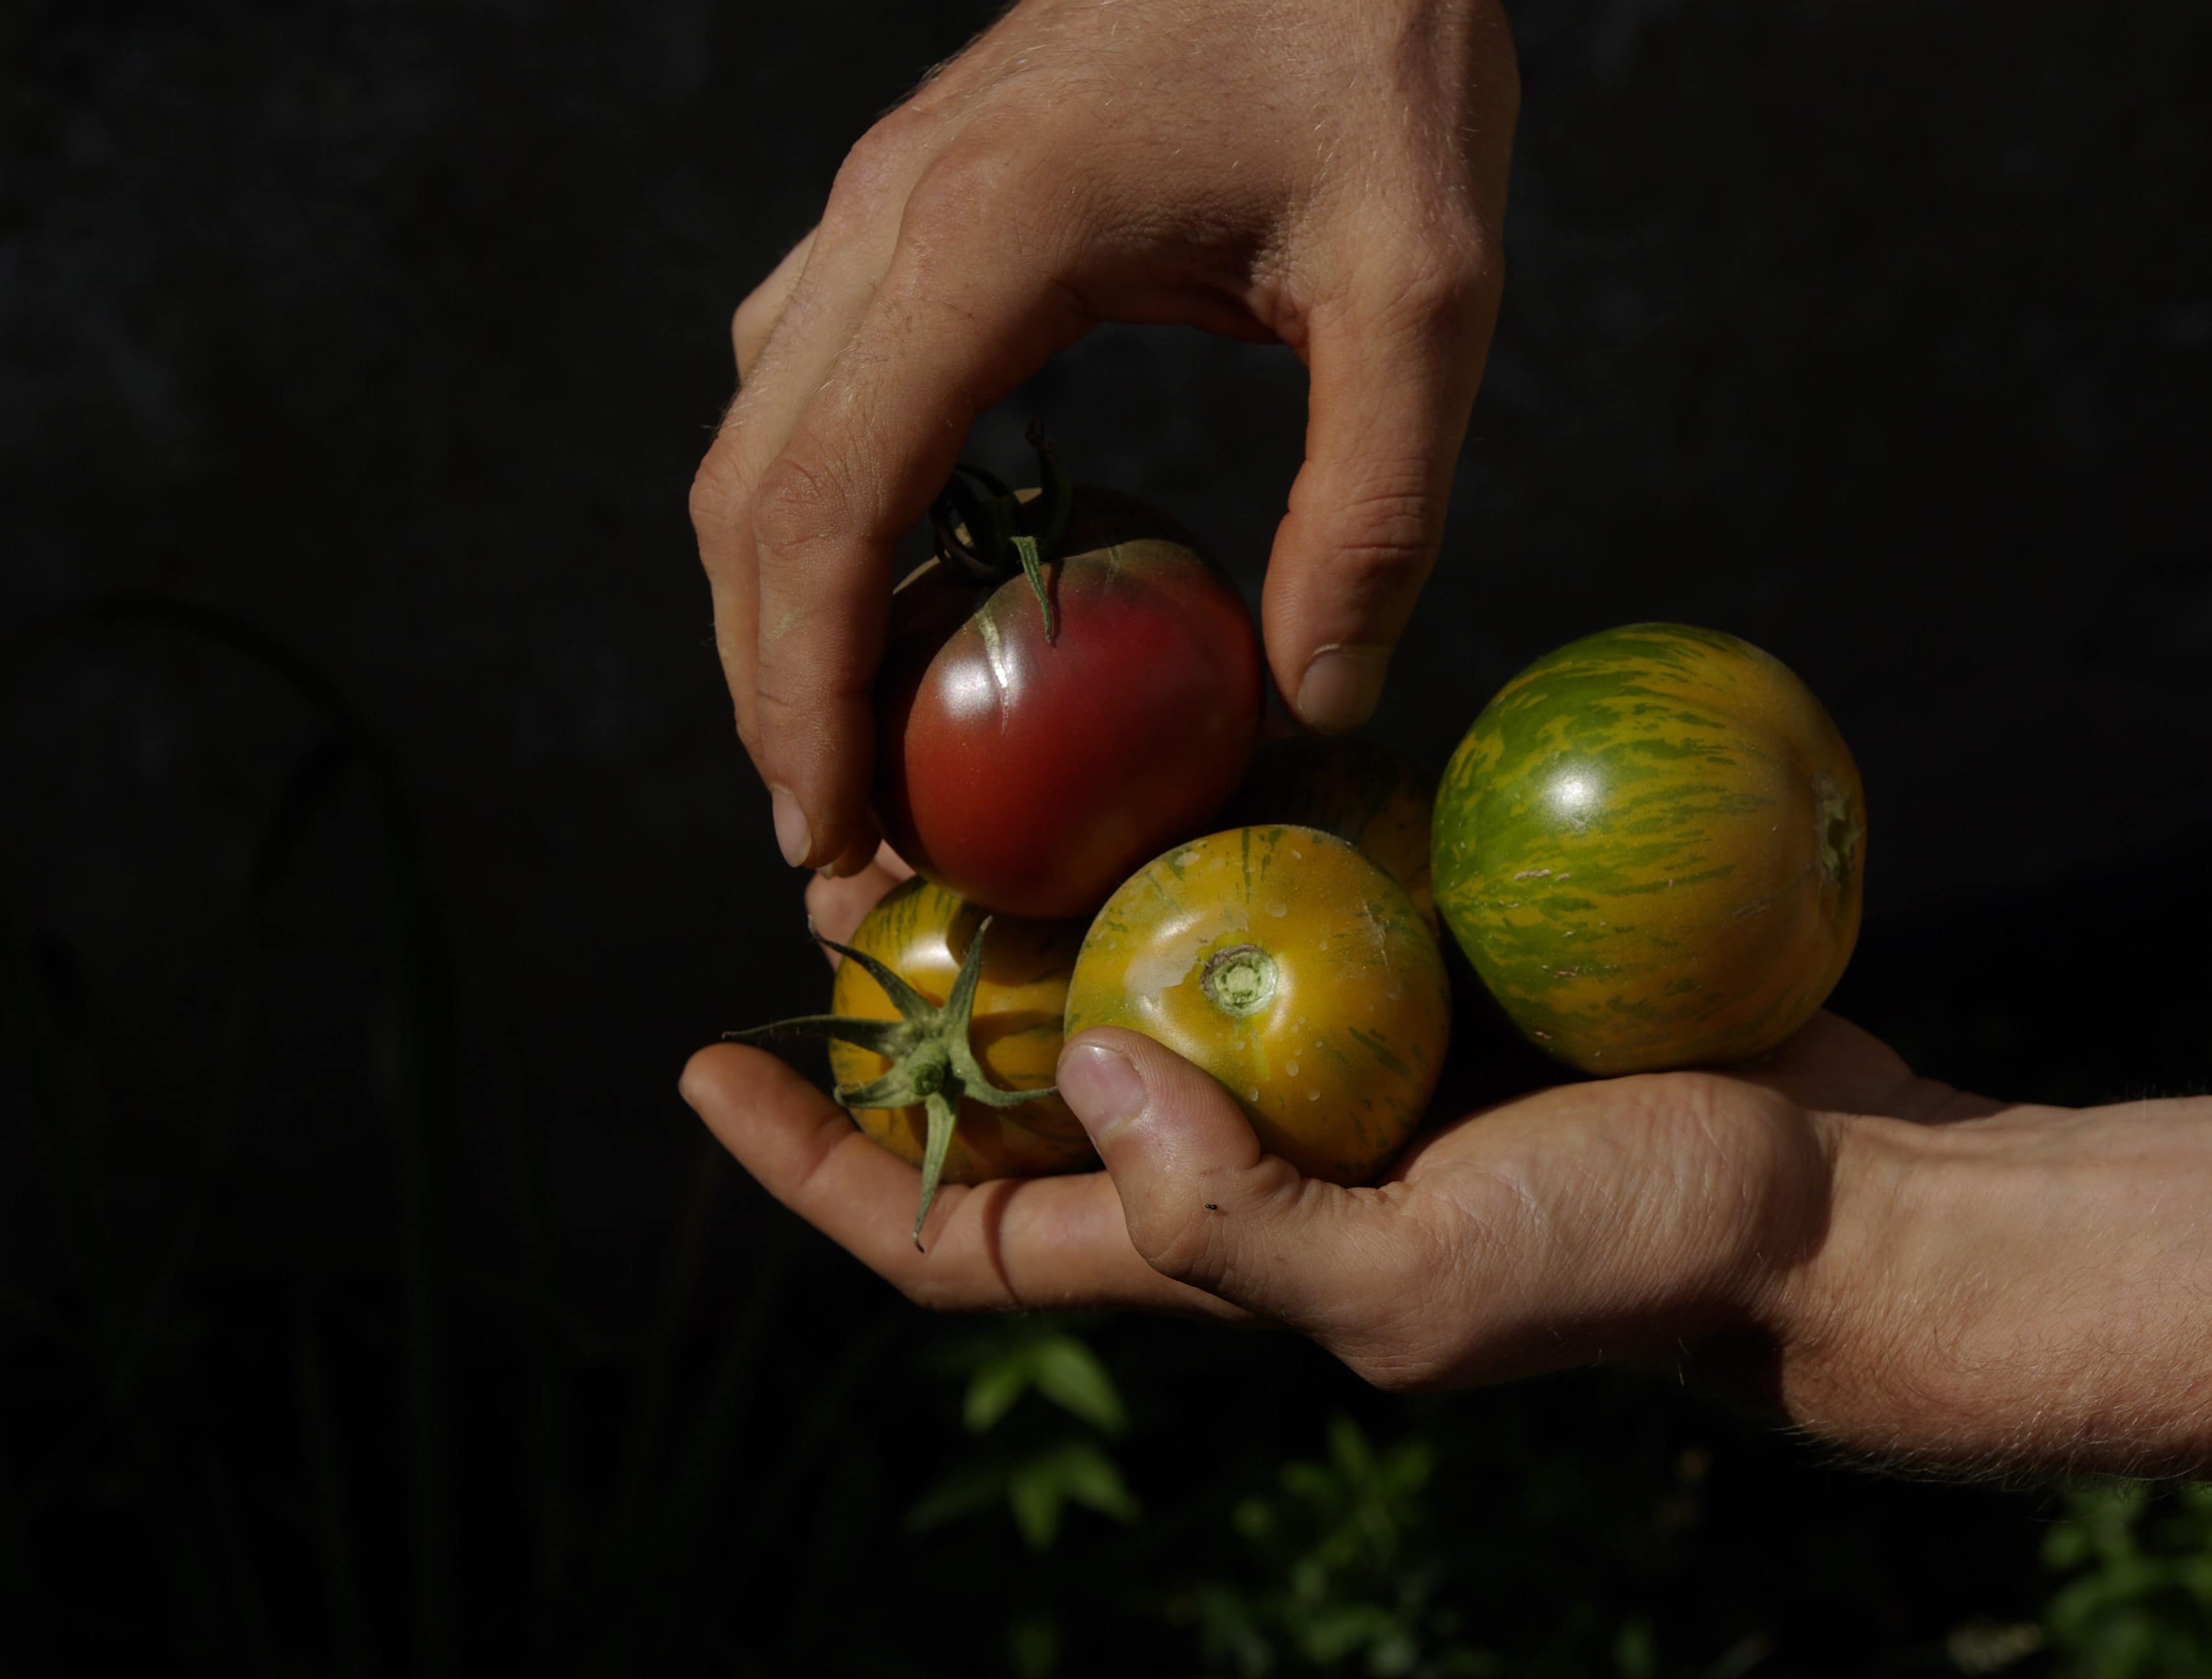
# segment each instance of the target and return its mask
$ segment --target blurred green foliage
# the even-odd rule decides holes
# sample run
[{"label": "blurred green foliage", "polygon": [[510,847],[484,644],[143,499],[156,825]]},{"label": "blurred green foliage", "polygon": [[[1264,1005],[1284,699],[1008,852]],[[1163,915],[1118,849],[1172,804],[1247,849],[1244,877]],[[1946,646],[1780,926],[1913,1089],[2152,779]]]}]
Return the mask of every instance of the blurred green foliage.
[{"label": "blurred green foliage", "polygon": [[1437,1599],[1449,1576],[1449,1561],[1431,1540],[1425,1494],[1435,1467],[1436,1448],[1426,1438],[1408,1438],[1378,1453],[1353,1420],[1340,1415],[1329,1421],[1327,1458],[1285,1464],[1273,1488],[1243,1499],[1234,1508],[1233,1523],[1256,1573],[1251,1582],[1207,1579],[1193,1589],[1202,1652],[1209,1663],[1247,1676],[1281,1671],[1353,1672],[1420,1679],[1492,1675],[1503,1670],[1495,1658],[1461,1642],[1462,1617]]},{"label": "blurred green foliage", "polygon": [[2057,1671],[2069,1679],[2164,1679],[2165,1676],[2212,1674],[2212,1485],[2158,1488],[2142,1482],[2100,1482],[2069,1490],[2065,1517],[2052,1526],[2043,1548],[2045,1563],[2063,1579],[2046,1606],[2045,1626],[2058,1658]]},{"label": "blurred green foliage", "polygon": [[[945,1373],[966,1373],[962,1420],[970,1435],[994,1434],[993,1450],[965,1457],[908,1512],[907,1526],[921,1533],[1002,1500],[1031,1550],[1047,1550],[1059,1533],[1064,1507],[1071,1502],[1125,1523],[1137,1520],[1140,1509],[1101,1438],[1121,1434],[1127,1427],[1127,1412],[1106,1367],[1085,1342],[1047,1320],[1016,1320],[1010,1330],[957,1338],[939,1366]],[[1024,1395],[1034,1392],[1079,1425],[999,1430],[999,1427]],[[1042,1658],[1030,1655],[1025,1668]]]}]

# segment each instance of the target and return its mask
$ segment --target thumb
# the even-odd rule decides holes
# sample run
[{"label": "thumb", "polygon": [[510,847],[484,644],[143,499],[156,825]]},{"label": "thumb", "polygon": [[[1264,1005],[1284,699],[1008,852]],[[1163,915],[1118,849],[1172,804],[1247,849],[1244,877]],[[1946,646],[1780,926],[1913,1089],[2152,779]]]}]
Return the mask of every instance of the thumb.
[{"label": "thumb", "polygon": [[1477,275],[1461,283],[1407,287],[1316,310],[1309,326],[1310,396],[1305,458],[1273,545],[1263,595],[1263,627],[1277,688],[1303,722],[1326,733],[1349,730],[1365,722],[1379,700],[1390,658],[1437,555],[1459,452],[1467,427],[1495,313],[1495,288]]},{"label": "thumb", "polygon": [[1215,1079],[1158,1042],[1134,1032],[1103,1027],[1080,1035],[1063,1049],[1058,1065],[1057,1088],[1087,1131],[1120,1196],[1132,1244],[1155,1270],[1257,1312],[1297,1322],[1308,1315],[1312,1289],[1329,1263],[1327,1244],[1314,1240],[1333,1225],[1346,1192],[1331,1183],[1304,1178],[1290,1162],[1265,1152],[1242,1109]]}]

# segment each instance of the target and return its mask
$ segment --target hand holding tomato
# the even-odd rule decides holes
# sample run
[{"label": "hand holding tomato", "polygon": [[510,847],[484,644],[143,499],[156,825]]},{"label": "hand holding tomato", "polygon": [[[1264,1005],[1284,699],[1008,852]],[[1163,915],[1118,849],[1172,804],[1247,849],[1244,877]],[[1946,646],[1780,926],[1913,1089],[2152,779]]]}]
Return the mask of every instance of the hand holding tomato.
[{"label": "hand holding tomato", "polygon": [[1379,1187],[1344,1189],[1265,1154],[1246,1116],[1220,1084],[1152,1040],[1121,1029],[1084,1033],[1062,1053],[1058,1085],[1106,1162],[1105,1173],[987,1183],[940,1191],[921,1254],[905,1239],[918,1173],[859,1132],[845,1112],[774,1056],[728,1046],[702,1051],[686,1070],[684,1093],[728,1148],[771,1191],[919,1302],[943,1310],[1134,1307],[1278,1321],[1314,1337],[1370,1381],[1396,1389],[1457,1385],[1671,1347],[1756,1313],[1754,1255],[1800,1256],[1817,1236],[1826,1186],[1815,1108],[1890,1072],[1894,1058],[1851,1028],[1826,1016],[1771,1069],[1757,1076],[1671,1075],[1558,1088],[1437,1125],[1416,1141]]},{"label": "hand holding tomato", "polygon": [[691,503],[739,731],[772,794],[779,842],[793,864],[858,869],[873,849],[874,684],[886,637],[891,547],[945,485],[973,419],[1065,346],[1103,320],[1172,323],[1291,346],[1310,369],[1307,456],[1274,545],[1263,614],[1277,686],[1305,722],[1342,730],[1365,718],[1432,558],[1498,299],[1496,244],[1518,94],[1513,51],[1498,0],[1224,0],[1130,10],[1076,0],[1024,0],[858,143],[837,177],[819,225],[739,308],[732,328],[743,388],[700,470]]},{"label": "hand holding tomato", "polygon": [[[1106,1172],[947,1187],[931,1212],[926,1253],[906,1237],[920,1174],[864,1136],[831,1100],[772,1054],[722,1045],[699,1052],[684,1073],[684,1094],[739,1161],[773,1193],[918,1302],[942,1310],[1133,1308],[1280,1323],[1309,1335],[1377,1385],[1402,1390],[1465,1385],[1606,1360],[1664,1360],[1782,1413],[1814,1435],[1861,1450],[1939,1463],[2137,1470],[2212,1463],[2212,1329],[2197,1304],[2204,1279],[2197,1227],[2212,1215],[2212,1102],[2170,1100],[2081,1112],[2002,1105],[1918,1078],[1869,1034],[1824,1013],[1771,1057],[1735,1072],[1650,1074],[1552,1088],[1432,1124],[1376,1187],[1342,1189],[1264,1154],[1240,1106],[1218,1083],[1159,1045],[1128,1031],[1085,1033],[1063,1052],[1058,1083],[1105,1161]],[[808,903],[823,932],[842,940],[902,871],[887,852],[854,879],[816,881]]]}]

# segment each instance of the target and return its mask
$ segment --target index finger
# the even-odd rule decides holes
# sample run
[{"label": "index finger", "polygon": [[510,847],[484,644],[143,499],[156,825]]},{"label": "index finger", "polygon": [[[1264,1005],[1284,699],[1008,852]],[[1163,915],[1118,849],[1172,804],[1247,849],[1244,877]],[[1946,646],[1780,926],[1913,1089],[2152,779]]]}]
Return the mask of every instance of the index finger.
[{"label": "index finger", "polygon": [[985,243],[976,258],[950,240],[908,239],[902,245],[878,295],[776,458],[763,470],[754,490],[753,519],[757,586],[757,754],[765,780],[788,795],[804,820],[799,860],[817,864],[838,858],[866,830],[875,748],[872,687],[887,632],[892,549],[944,487],[975,417],[1087,326],[1054,258],[1031,249],[1028,263],[1007,263],[1000,248]]}]

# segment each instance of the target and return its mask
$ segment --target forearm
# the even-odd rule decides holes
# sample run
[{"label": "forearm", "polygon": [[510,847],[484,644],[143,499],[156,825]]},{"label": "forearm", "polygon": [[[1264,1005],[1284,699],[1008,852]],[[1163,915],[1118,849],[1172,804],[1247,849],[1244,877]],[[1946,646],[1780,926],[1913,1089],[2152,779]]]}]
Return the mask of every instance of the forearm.
[{"label": "forearm", "polygon": [[1929,1126],[1839,1115],[1832,1120],[1835,1187],[1828,1228],[1816,1252],[1781,1282],[1775,1294],[1779,1397],[1785,1413],[1815,1435],[1887,1460],[1996,1470],[2185,1471],[2212,1467],[2212,1099],[2139,1103],[2090,1110],[2011,1109],[1988,1118]]}]

